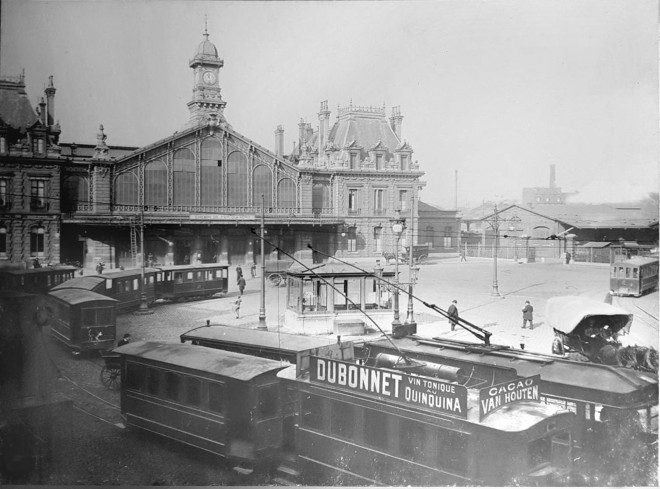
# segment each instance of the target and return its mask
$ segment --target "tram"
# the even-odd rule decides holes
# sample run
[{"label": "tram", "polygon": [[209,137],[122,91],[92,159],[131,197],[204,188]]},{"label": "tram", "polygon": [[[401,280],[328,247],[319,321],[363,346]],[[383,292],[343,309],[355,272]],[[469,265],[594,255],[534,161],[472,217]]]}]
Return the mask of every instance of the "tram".
[{"label": "tram", "polygon": [[66,265],[57,265],[57,266],[26,269],[10,269],[0,270],[0,291],[9,291],[39,294],[43,294],[53,287],[74,277],[76,269],[75,267]]},{"label": "tram", "polygon": [[74,355],[92,351],[103,352],[109,350],[114,346],[116,338],[116,309],[118,301],[97,293],[80,289],[61,289],[52,291],[47,295],[51,314],[51,336],[70,348]]},{"label": "tram", "polygon": [[634,257],[626,260],[616,261],[610,265],[610,288],[617,296],[634,296],[638,297],[654,289],[658,286],[659,270],[659,262],[658,258]]},{"label": "tram", "polygon": [[229,265],[211,264],[200,264],[198,265],[177,265],[158,268],[155,276],[156,280],[155,289],[157,298],[161,299],[176,300],[195,297],[209,297],[215,294],[226,294],[228,290],[228,275]]},{"label": "tram", "polygon": [[127,426],[143,429],[199,448],[253,468],[276,468],[290,474],[301,473],[298,482],[331,484],[490,485],[522,484],[531,485],[566,482],[571,472],[575,415],[560,407],[541,403],[539,378],[513,379],[501,384],[477,383],[464,371],[417,364],[417,371],[406,370],[382,357],[380,365],[370,366],[354,362],[352,349],[330,348],[307,352],[308,359],[297,365],[197,345],[154,342],[136,342],[114,349],[123,358],[121,403]]}]

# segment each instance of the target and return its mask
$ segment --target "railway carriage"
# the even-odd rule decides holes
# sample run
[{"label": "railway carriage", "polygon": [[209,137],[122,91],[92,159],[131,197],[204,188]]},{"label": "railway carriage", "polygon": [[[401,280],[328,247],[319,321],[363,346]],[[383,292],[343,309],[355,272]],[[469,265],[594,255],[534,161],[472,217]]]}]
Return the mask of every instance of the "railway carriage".
[{"label": "railway carriage", "polygon": [[200,264],[198,265],[177,265],[158,268],[155,277],[156,298],[161,299],[175,300],[196,297],[209,297],[215,294],[226,294],[228,290],[228,275],[229,265],[211,264]]},{"label": "railway carriage", "polygon": [[58,266],[27,269],[15,269],[0,270],[0,290],[29,293],[44,294],[53,287],[66,281],[73,278],[77,269],[75,267],[66,265],[58,265]]},{"label": "railway carriage", "polygon": [[141,429],[194,446],[228,459],[249,464],[258,461],[267,465],[267,460],[277,460],[282,442],[282,412],[277,372],[285,367],[281,362],[186,344],[154,342],[136,342],[114,349],[122,358],[121,406],[128,427]]},{"label": "railway carriage", "polygon": [[157,269],[149,268],[144,268],[144,282],[141,288],[142,274],[142,269],[120,270],[97,275],[105,280],[105,292],[102,293],[118,301],[118,308],[120,312],[136,309],[140,306],[142,293],[144,293],[147,303],[150,304],[154,302],[156,298],[155,288],[155,280]]},{"label": "railway carriage", "polygon": [[102,352],[110,349],[114,346],[116,338],[116,314],[117,300],[87,290],[75,289],[52,290],[48,295],[49,306],[52,315],[51,322],[51,335],[71,349],[72,353],[78,354],[90,351],[98,351]]},{"label": "railway carriage", "polygon": [[648,292],[653,290],[658,286],[659,268],[659,262],[658,258],[634,257],[626,260],[616,261],[610,265],[610,288],[617,296],[634,296],[638,297]]}]

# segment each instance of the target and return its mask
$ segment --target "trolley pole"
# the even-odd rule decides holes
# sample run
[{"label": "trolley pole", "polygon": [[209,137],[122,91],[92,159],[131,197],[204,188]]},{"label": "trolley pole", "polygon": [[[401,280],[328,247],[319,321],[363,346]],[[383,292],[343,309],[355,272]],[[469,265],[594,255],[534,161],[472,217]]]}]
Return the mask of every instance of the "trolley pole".
[{"label": "trolley pole", "polygon": [[262,204],[261,215],[260,232],[261,270],[261,280],[260,301],[259,320],[258,329],[267,330],[265,308],[265,252],[264,248],[265,224],[264,194],[262,194]]},{"label": "trolley pole", "polygon": [[408,334],[416,334],[416,329],[417,325],[414,318],[413,303],[413,283],[416,279],[413,264],[413,245],[414,235],[413,231],[414,221],[414,203],[411,201],[410,225],[408,230],[409,232],[409,251],[408,270],[409,274],[408,295],[408,299],[407,316],[405,320],[405,324],[408,325]]},{"label": "trolley pole", "polygon": [[141,262],[140,296],[140,304],[136,313],[142,315],[153,314],[153,310],[148,309],[145,287],[145,269],[144,262],[145,264],[144,243],[144,206],[142,204],[140,216],[140,240]]}]

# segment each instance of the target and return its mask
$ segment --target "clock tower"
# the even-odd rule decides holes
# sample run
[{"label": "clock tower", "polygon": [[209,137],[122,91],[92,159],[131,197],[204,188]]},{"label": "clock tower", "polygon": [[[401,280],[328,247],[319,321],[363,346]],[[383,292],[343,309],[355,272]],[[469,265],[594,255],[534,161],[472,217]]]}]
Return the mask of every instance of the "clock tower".
[{"label": "clock tower", "polygon": [[222,100],[218,78],[219,70],[224,65],[223,60],[218,57],[218,52],[214,44],[209,41],[209,34],[205,28],[204,40],[200,43],[194,56],[189,65],[194,71],[193,99],[187,104],[190,112],[190,125],[204,124],[214,120],[217,124],[227,124],[223,113],[226,102]]}]

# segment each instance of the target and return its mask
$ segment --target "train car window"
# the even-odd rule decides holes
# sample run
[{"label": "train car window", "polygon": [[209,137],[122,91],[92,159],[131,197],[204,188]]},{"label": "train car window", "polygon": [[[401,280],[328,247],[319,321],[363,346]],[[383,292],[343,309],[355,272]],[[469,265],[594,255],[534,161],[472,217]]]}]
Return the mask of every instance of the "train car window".
[{"label": "train car window", "polygon": [[50,287],[52,282],[52,278],[49,274],[46,278],[48,288],[49,287]]},{"label": "train car window", "polygon": [[187,282],[192,282],[193,280],[193,272],[187,272],[184,277],[184,281]]},{"label": "train car window", "polygon": [[185,399],[187,404],[194,406],[199,406],[201,403],[201,382],[199,379],[188,377],[186,380],[186,384]]},{"label": "train car window", "polygon": [[99,325],[104,325],[111,324],[113,319],[113,307],[100,307],[95,311],[97,311],[96,324]]},{"label": "train car window", "polygon": [[612,278],[616,278],[616,267],[614,266],[612,267],[611,268],[611,276]]},{"label": "train car window", "polygon": [[624,273],[624,267],[619,267],[619,271],[618,276],[620,278],[624,278],[625,274]]},{"label": "train car window", "polygon": [[310,394],[303,398],[302,407],[302,423],[304,427],[311,428],[319,430],[323,430],[323,400],[321,397]]},{"label": "train car window", "polygon": [[145,367],[146,366],[129,362],[128,361],[126,371],[125,388],[135,390],[141,390],[143,386],[145,371]]},{"label": "train car window", "polygon": [[182,283],[183,281],[183,273],[181,272],[178,272],[174,273],[174,282],[177,283]]},{"label": "train car window", "polygon": [[638,268],[634,268],[632,269],[633,277],[634,279],[638,278]]},{"label": "train car window", "polygon": [[421,423],[406,419],[401,419],[399,433],[399,447],[400,455],[405,458],[414,461],[421,461],[424,457],[424,447],[426,439],[426,427]]},{"label": "train car window", "polygon": [[351,438],[354,433],[354,424],[355,418],[354,411],[355,407],[352,405],[344,402],[336,401],[332,401],[331,403],[330,432],[336,435],[347,438]]},{"label": "train car window", "polygon": [[108,291],[112,290],[112,279],[106,279],[106,283],[105,286]]},{"label": "train car window", "polygon": [[209,409],[215,412],[222,413],[224,410],[224,404],[225,390],[223,385],[214,383],[208,384],[209,404]]},{"label": "train car window", "polygon": [[181,378],[177,373],[173,372],[166,372],[164,385],[165,397],[171,400],[178,401],[179,397]]},{"label": "train car window", "polygon": [[160,378],[160,373],[158,369],[152,367],[148,367],[146,377],[146,391],[150,394],[154,395],[158,395],[159,390]]},{"label": "train car window", "polygon": [[275,415],[278,410],[278,384],[271,385],[262,387],[259,391],[259,401],[258,407],[261,417],[266,417]]},{"label": "train car window", "polygon": [[382,412],[369,409],[366,409],[364,419],[364,440],[367,445],[377,448],[384,449],[388,448],[388,434],[387,429],[389,416]]},{"label": "train car window", "polygon": [[461,473],[467,473],[467,468],[468,435],[444,429],[437,429],[437,462],[439,466]]},{"label": "train car window", "polygon": [[132,285],[132,290],[138,290],[139,288],[139,279],[134,279]]},{"label": "train car window", "polygon": [[194,272],[194,281],[198,282],[200,281],[204,281],[204,273],[201,271],[196,271],[198,272]]},{"label": "train car window", "polygon": [[547,437],[528,442],[528,467],[535,467],[541,464],[552,460],[552,448],[551,437]]},{"label": "train car window", "polygon": [[83,326],[94,326],[96,323],[95,319],[96,319],[95,309],[81,309],[81,321]]}]

